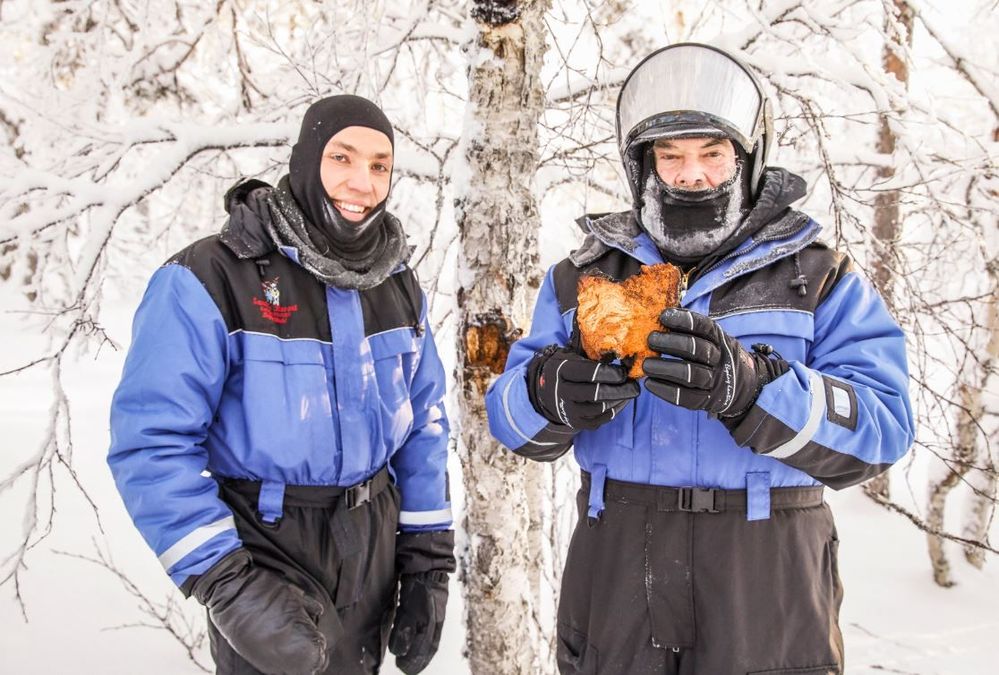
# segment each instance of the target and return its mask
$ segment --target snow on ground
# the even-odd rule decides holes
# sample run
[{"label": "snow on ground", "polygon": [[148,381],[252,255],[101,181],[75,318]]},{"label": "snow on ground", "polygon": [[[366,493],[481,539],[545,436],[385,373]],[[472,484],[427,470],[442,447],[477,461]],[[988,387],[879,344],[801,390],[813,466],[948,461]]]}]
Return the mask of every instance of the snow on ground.
[{"label": "snow on ground", "polygon": [[[841,575],[847,590],[842,615],[849,674],[986,675],[997,672],[999,623],[999,562],[992,556],[981,573],[966,565],[955,548],[951,554],[958,586],[943,590],[932,583],[922,535],[901,518],[875,507],[856,489],[829,496],[839,522]],[[53,535],[31,552],[21,580],[29,621],[23,619],[11,585],[0,586],[0,672],[23,674],[81,673],[175,675],[202,673],[164,631],[136,625],[148,621],[139,610],[137,601],[108,570],[56,551],[92,556],[99,538],[93,513],[60,470]],[[149,596],[157,601],[167,598],[173,587],[129,521],[103,461],[108,441],[107,410],[125,354],[105,348],[95,360],[91,354],[66,369],[66,386],[73,405],[74,465],[96,503],[114,562]],[[36,448],[48,407],[48,378],[39,370],[0,379],[0,427],[5,431],[0,467],[4,476]],[[6,288],[0,303],[0,343],[5,347],[0,364],[1,371],[39,352],[39,342],[20,327],[20,316],[8,313],[17,301]],[[469,671],[461,656],[462,642],[460,591],[453,582],[448,622],[439,656],[426,672],[433,674],[460,675]],[[26,485],[0,493],[0,558],[9,554],[20,533]],[[118,340],[127,342],[130,316],[139,296],[109,299],[106,326]],[[197,627],[202,613],[193,600],[181,604]],[[195,655],[204,664],[210,663],[206,645]],[[452,488],[461,489],[455,477]]]}]

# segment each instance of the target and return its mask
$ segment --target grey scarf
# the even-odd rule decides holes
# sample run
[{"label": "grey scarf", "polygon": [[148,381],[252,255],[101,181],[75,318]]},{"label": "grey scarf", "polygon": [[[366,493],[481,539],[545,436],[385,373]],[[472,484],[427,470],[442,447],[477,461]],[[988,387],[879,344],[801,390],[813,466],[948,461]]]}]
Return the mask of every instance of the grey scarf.
[{"label": "grey scarf", "polygon": [[271,216],[267,225],[267,231],[276,245],[292,247],[297,250],[299,263],[308,271],[327,284],[340,288],[362,290],[370,289],[381,283],[401,264],[408,260],[410,253],[401,224],[392,214],[386,212],[380,226],[384,230],[373,249],[358,257],[347,257],[334,250],[319,250],[309,232],[309,223],[290,190],[288,177],[284,176],[266,198]]}]

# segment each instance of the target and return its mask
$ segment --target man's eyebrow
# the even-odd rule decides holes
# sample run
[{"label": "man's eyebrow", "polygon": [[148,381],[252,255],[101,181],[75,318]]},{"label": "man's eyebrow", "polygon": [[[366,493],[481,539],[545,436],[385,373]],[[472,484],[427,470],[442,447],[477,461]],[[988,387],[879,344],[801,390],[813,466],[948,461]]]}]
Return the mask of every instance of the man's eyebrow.
[{"label": "man's eyebrow", "polygon": [[353,146],[349,144],[345,143],[341,141],[332,141],[330,145],[336,146],[348,152],[357,153],[357,149]]},{"label": "man's eyebrow", "polygon": [[[348,152],[356,154],[361,154],[358,149],[351,145],[343,142],[333,140],[330,145],[336,146]],[[392,157],[391,152],[377,152],[370,156],[371,158],[380,160],[391,159]]]}]

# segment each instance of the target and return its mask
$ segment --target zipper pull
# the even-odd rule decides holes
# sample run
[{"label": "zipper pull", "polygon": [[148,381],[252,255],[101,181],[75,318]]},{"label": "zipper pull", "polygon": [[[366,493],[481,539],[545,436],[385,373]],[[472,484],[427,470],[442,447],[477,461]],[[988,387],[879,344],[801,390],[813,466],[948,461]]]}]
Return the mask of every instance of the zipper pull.
[{"label": "zipper pull", "polygon": [[679,287],[678,304],[681,305],[688,288],[689,278],[696,269],[696,265],[685,273],[682,273]]}]

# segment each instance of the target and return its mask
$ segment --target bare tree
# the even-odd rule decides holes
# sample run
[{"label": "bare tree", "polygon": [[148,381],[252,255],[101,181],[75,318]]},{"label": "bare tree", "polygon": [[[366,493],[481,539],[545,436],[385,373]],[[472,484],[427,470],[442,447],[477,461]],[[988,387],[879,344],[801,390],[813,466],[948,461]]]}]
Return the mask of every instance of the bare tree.
[{"label": "bare tree", "polygon": [[[988,196],[996,166],[986,147],[999,118],[977,55],[951,41],[930,14],[915,2],[883,2],[882,23],[873,21],[869,3],[846,0],[818,7],[808,3],[765,3],[749,10],[762,30],[742,29],[734,34],[745,59],[756,66],[777,95],[782,150],[814,185],[805,205],[831,206],[834,243],[847,251],[881,290],[908,334],[912,391],[919,431],[914,452],[896,474],[907,479],[907,490],[888,496],[885,481],[866,490],[879,504],[902,515],[929,534],[937,561],[942,539],[953,540],[976,551],[974,558],[994,549],[986,536],[996,504],[994,488],[995,464],[988,449],[997,412],[994,400],[979,395],[995,365],[987,356],[987,318],[995,302],[995,285],[987,281],[992,252],[982,242],[994,238],[995,208]],[[964,484],[974,496],[974,523],[955,535],[944,527],[941,504],[950,486]],[[929,506],[908,495],[925,494],[923,486],[909,484],[909,469],[915,462],[943,466],[941,489],[933,488]],[[965,97],[966,106],[942,105],[911,85],[913,76],[931,80],[934,94],[943,85]],[[826,61],[796,62],[802,43],[833,56]],[[876,155],[857,150],[868,138],[877,147]],[[942,58],[915,57],[914,45],[922,53],[942,51]],[[920,28],[930,44],[911,42]],[[789,67],[767,68],[781,55]]]},{"label": "bare tree", "polygon": [[[185,243],[218,230],[223,216],[220,195],[240,177],[257,176],[274,182],[280,176],[304,106],[320,96],[348,91],[379,99],[399,128],[393,203],[418,249],[414,261],[424,279],[439,280],[452,257],[446,254],[456,233],[445,226],[444,169],[458,140],[448,120],[461,118],[465,82],[450,64],[461,43],[462,12],[458,0],[424,0],[399,8],[396,3],[351,1],[325,5],[299,0],[278,4],[260,0],[175,1],[160,3],[136,3],[108,0],[86,3],[53,2],[9,2],[3,6],[5,43],[19,45],[0,56],[0,137],[11,141],[0,146],[0,282],[13,305],[25,310],[16,316],[27,340],[38,346],[32,357],[0,365],[5,385],[18,373],[47,371],[51,400],[47,426],[31,455],[0,467],[0,491],[21,498],[20,537],[3,543],[0,584],[9,584],[28,619],[24,589],[31,557],[50,554],[43,546],[66,519],[64,488],[77,487],[94,510],[91,526],[104,544],[138,536],[138,532],[107,532],[97,510],[122,508],[116,496],[99,495],[79,477],[73,455],[72,406],[62,380],[78,355],[117,349],[127,339],[109,334],[102,318],[104,297],[120,293],[113,285],[139,287],[151,266]],[[435,327],[447,322],[450,298],[430,288]],[[179,594],[161,602],[137,596],[139,612],[167,611],[180,600]],[[121,576],[123,589],[135,595],[133,587]]]},{"label": "bare tree", "polygon": [[[574,511],[570,498],[577,477],[568,459],[549,468],[523,463],[491,442],[481,400],[513,341],[526,327],[538,279],[538,234],[571,249],[573,220],[579,213],[628,208],[613,131],[616,90],[631,67],[650,50],[684,38],[712,42],[733,50],[759,72],[778,104],[779,161],[805,176],[812,187],[804,207],[826,221],[828,237],[884,288],[910,337],[913,391],[920,431],[915,455],[895,472],[893,494],[877,501],[926,531],[942,556],[944,540],[961,544],[974,565],[996,547],[988,539],[996,504],[996,306],[994,129],[999,125],[993,68],[989,68],[988,0],[968,19],[965,40],[949,33],[938,12],[915,0],[728,0],[649,3],[591,0],[432,0],[319,3],[308,0],[173,0],[155,3],[0,0],[0,33],[12,48],[0,55],[0,195],[0,286],[30,312],[17,320],[38,348],[30,358],[0,365],[0,378],[44,370],[51,399],[47,424],[30,456],[0,470],[0,493],[24,496],[20,536],[3,551],[0,576],[22,604],[28,564],[58,528],[65,488],[75,486],[95,508],[87,526],[115,540],[95,511],[107,506],[80,477],[73,455],[72,406],[62,381],[76,354],[106,353],[126,341],[105,328],[103,305],[112,285],[138,285],[149,261],[218,228],[221,194],[239,176],[278,178],[302,109],[319,95],[354,91],[380,100],[396,123],[399,160],[392,202],[417,247],[413,260],[428,291],[439,344],[457,342],[460,447],[468,505],[464,562],[469,659],[475,672],[551,672],[553,623],[548,616]],[[928,508],[925,484],[911,484],[908,468],[929,461],[939,469]],[[966,500],[958,535],[944,527],[944,505],[958,495]],[[951,96],[932,101],[924,83],[945,81]],[[135,596],[140,614],[172,603]],[[889,55],[908,70],[908,87],[892,68]],[[179,644],[191,654],[200,648],[196,640]],[[542,226],[538,210],[554,216]]]},{"label": "bare tree", "polygon": [[[894,274],[893,253],[898,250],[902,233],[899,215],[899,189],[879,192],[875,197],[873,230],[875,257],[872,264],[874,275],[873,280],[891,310],[894,304]],[[913,12],[902,0],[893,0],[885,6],[885,31],[886,39],[882,60],[886,72],[892,74],[904,86],[908,84],[909,73],[907,53],[912,44]],[[882,155],[893,156],[896,144],[896,138],[890,123],[890,117],[886,114],[879,119],[876,151]],[[865,483],[864,490],[869,493],[888,498],[890,493],[889,473],[885,472]],[[878,167],[877,176],[887,181],[895,176],[895,168],[893,162]]]}]

